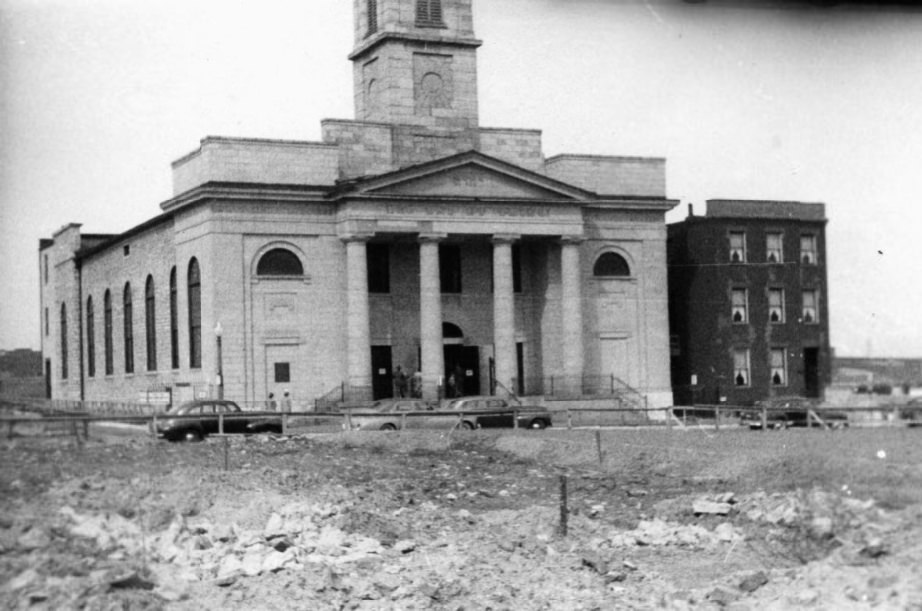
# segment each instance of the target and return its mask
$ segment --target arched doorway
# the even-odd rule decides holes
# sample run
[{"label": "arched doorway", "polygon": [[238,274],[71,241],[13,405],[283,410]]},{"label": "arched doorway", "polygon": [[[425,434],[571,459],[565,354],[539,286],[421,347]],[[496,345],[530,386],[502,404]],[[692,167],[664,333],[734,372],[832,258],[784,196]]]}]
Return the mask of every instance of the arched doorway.
[{"label": "arched doorway", "polygon": [[445,397],[450,398],[480,394],[479,347],[464,345],[464,334],[461,328],[451,322],[442,322],[443,336],[445,374]]}]

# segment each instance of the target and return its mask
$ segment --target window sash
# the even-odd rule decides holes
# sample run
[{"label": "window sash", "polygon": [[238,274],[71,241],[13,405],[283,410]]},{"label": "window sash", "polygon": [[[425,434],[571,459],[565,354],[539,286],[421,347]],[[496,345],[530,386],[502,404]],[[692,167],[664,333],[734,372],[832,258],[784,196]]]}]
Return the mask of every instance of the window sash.
[{"label": "window sash", "polygon": [[803,235],[801,238],[801,262],[805,264],[817,264],[817,243],[816,236],[812,235]]},{"label": "window sash", "polygon": [[89,297],[87,303],[87,318],[86,322],[87,336],[87,367],[88,377],[95,377],[95,326],[93,306],[93,302],[92,297]]},{"label": "window sash", "polygon": [[768,262],[777,263],[783,262],[783,234],[777,233],[768,233],[766,240],[766,247],[767,249],[766,258]]},{"label": "window sash", "polygon": [[803,293],[803,305],[802,314],[803,322],[810,324],[811,323],[818,323],[818,298],[817,291],[813,290],[805,290]]},{"label": "window sash", "polygon": [[748,312],[747,293],[746,289],[733,289],[731,295],[731,309],[732,321],[735,323],[744,323],[748,322]]},{"label": "window sash", "polygon": [[783,386],[787,384],[786,367],[786,357],[784,349],[772,349],[770,355],[770,372],[772,385],[777,386]]},{"label": "window sash", "polygon": [[733,353],[733,363],[734,367],[733,374],[734,385],[739,386],[749,386],[750,380],[749,350],[735,350]]},{"label": "window sash", "polygon": [[769,305],[769,318],[772,323],[783,323],[785,318],[784,315],[784,306],[783,289],[769,289],[768,297]]},{"label": "window sash", "polygon": [[730,232],[729,236],[730,242],[730,258],[731,262],[746,262],[746,246],[745,233],[741,232]]}]

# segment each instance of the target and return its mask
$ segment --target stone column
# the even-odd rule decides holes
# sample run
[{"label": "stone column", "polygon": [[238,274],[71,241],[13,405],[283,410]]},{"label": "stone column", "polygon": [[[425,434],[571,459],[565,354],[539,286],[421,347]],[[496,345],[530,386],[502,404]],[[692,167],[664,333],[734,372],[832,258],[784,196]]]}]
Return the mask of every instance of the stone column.
[{"label": "stone column", "polygon": [[439,243],[445,235],[420,235],[419,242],[420,266],[420,332],[421,354],[421,371],[423,379],[423,398],[427,400],[438,399],[438,385],[444,373],[444,362],[439,255]]},{"label": "stone column", "polygon": [[347,320],[346,324],[347,342],[347,398],[351,400],[366,400],[372,398],[372,386],[370,344],[369,301],[368,293],[366,245],[370,235],[357,234],[342,238],[346,245],[347,273]]},{"label": "stone column", "polygon": [[520,236],[509,235],[493,235],[493,282],[494,346],[495,378],[509,391],[517,392],[513,380],[517,372],[515,341],[514,295],[513,284],[512,255],[512,242]]},{"label": "stone column", "polygon": [[582,386],[583,364],[583,332],[581,302],[581,271],[579,250],[582,239],[575,237],[564,237],[561,241],[561,281],[562,293],[561,297],[562,325],[562,372],[564,376],[564,386],[570,393],[580,393]]}]

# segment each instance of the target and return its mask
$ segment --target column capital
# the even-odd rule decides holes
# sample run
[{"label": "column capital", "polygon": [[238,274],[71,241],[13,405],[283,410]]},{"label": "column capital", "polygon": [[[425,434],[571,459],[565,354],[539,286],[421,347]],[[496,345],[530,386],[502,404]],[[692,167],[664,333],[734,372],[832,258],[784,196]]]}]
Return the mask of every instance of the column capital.
[{"label": "column capital", "polygon": [[558,241],[563,245],[579,245],[585,241],[585,237],[581,235],[562,235]]},{"label": "column capital", "polygon": [[376,235],[372,232],[354,232],[352,233],[347,233],[339,235],[339,239],[344,242],[367,242]]},{"label": "column capital", "polygon": [[496,233],[498,234],[493,234],[491,239],[493,244],[511,244],[521,239],[521,234],[503,233]]},{"label": "column capital", "polygon": [[418,241],[421,243],[438,243],[443,241],[448,238],[446,233],[437,233],[433,232],[429,233],[422,233],[422,232],[418,234]]}]

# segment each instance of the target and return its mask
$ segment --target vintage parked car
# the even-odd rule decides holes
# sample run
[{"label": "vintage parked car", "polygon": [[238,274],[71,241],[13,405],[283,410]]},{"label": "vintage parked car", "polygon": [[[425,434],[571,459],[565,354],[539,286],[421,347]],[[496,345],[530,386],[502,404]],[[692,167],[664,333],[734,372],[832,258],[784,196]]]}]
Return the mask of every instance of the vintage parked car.
[{"label": "vintage parked car", "polygon": [[535,406],[514,405],[504,398],[492,396],[468,396],[449,400],[440,410],[464,415],[459,426],[466,429],[503,427],[510,428],[515,427],[514,414],[518,411],[518,426],[522,428],[541,429],[551,426],[552,422],[551,414],[548,410]]},{"label": "vintage parked car", "polygon": [[745,425],[754,430],[762,428],[762,407],[766,409],[766,428],[771,429],[783,429],[795,427],[821,426],[819,422],[809,416],[808,410],[814,410],[823,422],[831,428],[844,428],[849,426],[847,414],[820,408],[820,403],[818,399],[796,396],[789,397],[776,397],[756,402],[754,409],[743,411],[741,415],[741,424]]},{"label": "vintage parked car", "polygon": [[280,417],[247,416],[234,401],[205,399],[186,402],[173,409],[168,410],[162,419],[157,420],[157,435],[171,441],[200,441],[208,435],[219,433],[219,415],[224,413],[223,429],[225,434],[282,433],[282,425]]},{"label": "vintage parked car", "polygon": [[900,408],[900,419],[907,421],[908,426],[913,427],[922,426],[922,397],[917,397],[912,399]]},{"label": "vintage parked car", "polygon": [[523,428],[542,429],[551,426],[552,419],[549,411],[539,408],[513,405],[504,398],[489,396],[471,396],[445,401],[437,409],[430,403],[417,399],[384,399],[376,402],[368,408],[350,410],[349,419],[353,430],[392,430],[430,428],[458,428],[466,429],[502,427],[512,428],[514,424],[514,412],[518,410],[518,425]]}]

